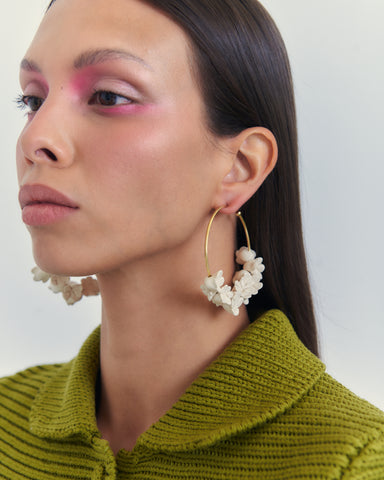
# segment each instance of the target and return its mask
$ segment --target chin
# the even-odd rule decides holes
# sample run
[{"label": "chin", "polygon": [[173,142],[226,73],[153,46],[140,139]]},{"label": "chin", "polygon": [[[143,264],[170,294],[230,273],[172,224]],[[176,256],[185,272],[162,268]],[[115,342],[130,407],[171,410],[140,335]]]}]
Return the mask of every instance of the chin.
[{"label": "chin", "polygon": [[43,271],[52,275],[64,276],[73,277],[82,277],[91,276],[97,273],[91,269],[87,269],[76,266],[69,263],[61,264],[60,262],[39,260],[35,259],[36,265]]},{"label": "chin", "polygon": [[52,275],[67,276],[76,276],[76,277],[92,275],[96,272],[96,267],[88,262],[85,257],[80,260],[78,256],[55,249],[54,251],[50,251],[41,247],[40,245],[36,246],[34,244],[33,254],[36,265],[42,270]]}]

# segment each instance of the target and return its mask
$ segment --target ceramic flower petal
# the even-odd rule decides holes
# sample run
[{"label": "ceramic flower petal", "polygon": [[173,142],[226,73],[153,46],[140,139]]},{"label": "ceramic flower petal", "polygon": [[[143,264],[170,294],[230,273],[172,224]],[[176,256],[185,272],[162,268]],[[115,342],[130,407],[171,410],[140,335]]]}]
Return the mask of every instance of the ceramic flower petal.
[{"label": "ceramic flower petal", "polygon": [[221,303],[224,304],[231,304],[233,295],[232,291],[230,286],[226,285],[220,289],[218,293],[221,299]]},{"label": "ceramic flower petal", "polygon": [[63,296],[68,305],[72,305],[78,301],[82,298],[82,294],[83,288],[81,284],[78,284],[74,282],[68,282],[64,287],[62,292]]},{"label": "ceramic flower petal", "polygon": [[47,273],[42,270],[38,267],[36,266],[31,270],[34,276],[33,280],[36,281],[41,281],[45,283],[49,280],[51,276]]},{"label": "ceramic flower petal", "polygon": [[258,290],[257,285],[252,276],[247,271],[248,275],[244,275],[240,280],[235,282],[235,291],[245,299],[249,299],[251,296],[256,294]]},{"label": "ceramic flower petal", "polygon": [[62,292],[67,283],[70,281],[70,277],[53,275],[51,277],[51,281],[49,287],[54,293],[57,293]]},{"label": "ceramic flower petal", "polygon": [[263,285],[260,281],[262,278],[262,273],[265,269],[262,257],[256,258],[256,252],[246,247],[243,247],[236,251],[236,262],[241,265],[244,265],[243,269],[235,273],[233,280],[234,285],[232,289],[229,285],[224,285],[223,271],[221,270],[212,276],[206,277],[201,288],[203,292],[216,306],[220,306],[235,316],[239,315],[240,308],[242,304],[249,305],[249,299],[259,291]]},{"label": "ceramic flower petal", "polygon": [[223,304],[222,307],[227,311],[235,316],[238,316],[239,314],[239,307],[235,305],[231,304],[230,305],[226,304]]},{"label": "ceramic flower petal", "polygon": [[245,263],[243,268],[249,272],[253,275],[262,273],[265,269],[264,265],[262,263],[263,259],[260,257],[257,258],[249,261]]},{"label": "ceramic flower petal", "polygon": [[61,293],[69,306],[78,301],[84,296],[98,295],[100,292],[97,280],[91,276],[81,279],[81,283],[74,282],[67,276],[52,275],[43,271],[38,267],[34,267],[32,271],[35,281],[40,281],[47,282],[50,278],[49,288],[55,293]]},{"label": "ceramic flower petal", "polygon": [[91,277],[86,277],[88,278],[84,278],[81,280],[82,290],[82,294],[85,296],[95,296],[99,294],[100,292],[97,280]]},{"label": "ceramic flower petal", "polygon": [[[206,277],[203,284],[202,284],[200,288],[207,297],[209,301],[212,301],[213,298],[217,292],[217,289],[213,288],[212,289],[213,284],[211,281],[211,277]],[[207,285],[208,283],[208,287]]]},{"label": "ceramic flower petal", "polygon": [[247,247],[241,247],[240,249],[236,251],[236,262],[241,265],[242,265],[249,261],[254,259],[256,256],[256,252],[251,249],[249,251]]},{"label": "ceramic flower petal", "polygon": [[244,270],[241,270],[236,272],[233,278],[233,283],[237,282],[235,281],[240,281],[244,276],[249,275],[250,275],[250,273]]}]

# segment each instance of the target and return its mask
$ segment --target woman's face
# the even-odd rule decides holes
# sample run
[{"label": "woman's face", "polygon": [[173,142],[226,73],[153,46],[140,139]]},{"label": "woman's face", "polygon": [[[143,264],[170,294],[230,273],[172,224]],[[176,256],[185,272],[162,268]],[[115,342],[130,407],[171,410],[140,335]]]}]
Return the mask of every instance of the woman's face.
[{"label": "woman's face", "polygon": [[18,176],[20,185],[47,186],[70,198],[72,208],[53,206],[52,202],[67,203],[38,188],[22,189],[23,217],[31,232],[36,260],[42,268],[53,273],[80,275],[111,270],[135,259],[169,250],[190,241],[197,232],[211,207],[219,183],[231,166],[222,159],[223,151],[207,131],[203,101],[192,72],[192,57],[185,34],[177,25],[160,12],[137,0],[57,0],[45,17],[22,63],[21,84],[28,108],[28,120],[18,142],[17,153]]}]

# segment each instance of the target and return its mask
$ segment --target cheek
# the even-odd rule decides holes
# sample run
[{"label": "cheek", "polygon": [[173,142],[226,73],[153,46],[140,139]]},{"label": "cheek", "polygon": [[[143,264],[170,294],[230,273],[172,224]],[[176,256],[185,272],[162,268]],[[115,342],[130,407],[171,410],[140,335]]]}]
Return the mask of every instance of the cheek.
[{"label": "cheek", "polygon": [[100,135],[95,135],[93,140],[89,142],[83,157],[86,170],[90,177],[96,177],[99,184],[110,187],[113,191],[116,186],[128,182],[132,185],[133,181],[145,176],[150,170],[152,163],[152,159],[156,148],[151,146],[148,138],[143,139],[140,131],[136,128],[129,128],[119,127],[100,132]]},{"label": "cheek", "polygon": [[[122,118],[103,119],[98,125],[87,126],[87,131],[76,134],[84,151],[77,152],[83,166],[83,177],[87,183],[87,191],[92,193],[92,204],[101,205],[100,198],[103,197],[103,209],[96,208],[103,221],[111,221],[112,217],[122,223],[126,221],[128,208],[130,220],[140,215],[149,219],[160,212],[164,223],[168,219],[172,223],[183,223],[186,219],[185,211],[195,210],[200,211],[209,209],[214,189],[217,183],[214,177],[215,168],[211,168],[215,161],[212,144],[207,138],[206,130],[202,123],[198,101],[176,108],[163,105],[157,109],[142,115],[135,115]],[[107,211],[111,213],[110,218],[106,216]]]},{"label": "cheek", "polygon": [[[168,188],[174,189],[176,185],[180,185],[181,177],[191,177],[198,166],[198,157],[202,155],[201,143],[191,135],[185,135],[175,130],[176,126],[160,125],[156,122],[143,122],[137,121],[119,125],[94,135],[93,140],[88,143],[87,153],[82,157],[91,162],[89,169],[90,175],[98,177],[101,184],[114,190],[117,186],[125,185],[137,193],[141,190],[148,195],[153,195],[158,191]],[[152,186],[152,191],[147,190]]]}]

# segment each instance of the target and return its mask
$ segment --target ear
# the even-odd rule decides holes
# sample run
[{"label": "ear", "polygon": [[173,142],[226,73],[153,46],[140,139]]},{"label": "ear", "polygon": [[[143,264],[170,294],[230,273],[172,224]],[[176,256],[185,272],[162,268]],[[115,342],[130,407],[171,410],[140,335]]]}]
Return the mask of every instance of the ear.
[{"label": "ear", "polygon": [[271,131],[263,127],[253,127],[243,131],[235,137],[230,138],[228,148],[232,156],[232,165],[231,169],[222,180],[216,201],[218,206],[226,205],[221,209],[222,213],[234,213],[239,210],[244,203],[255,193],[275,166],[278,155],[278,149],[276,140]]}]

